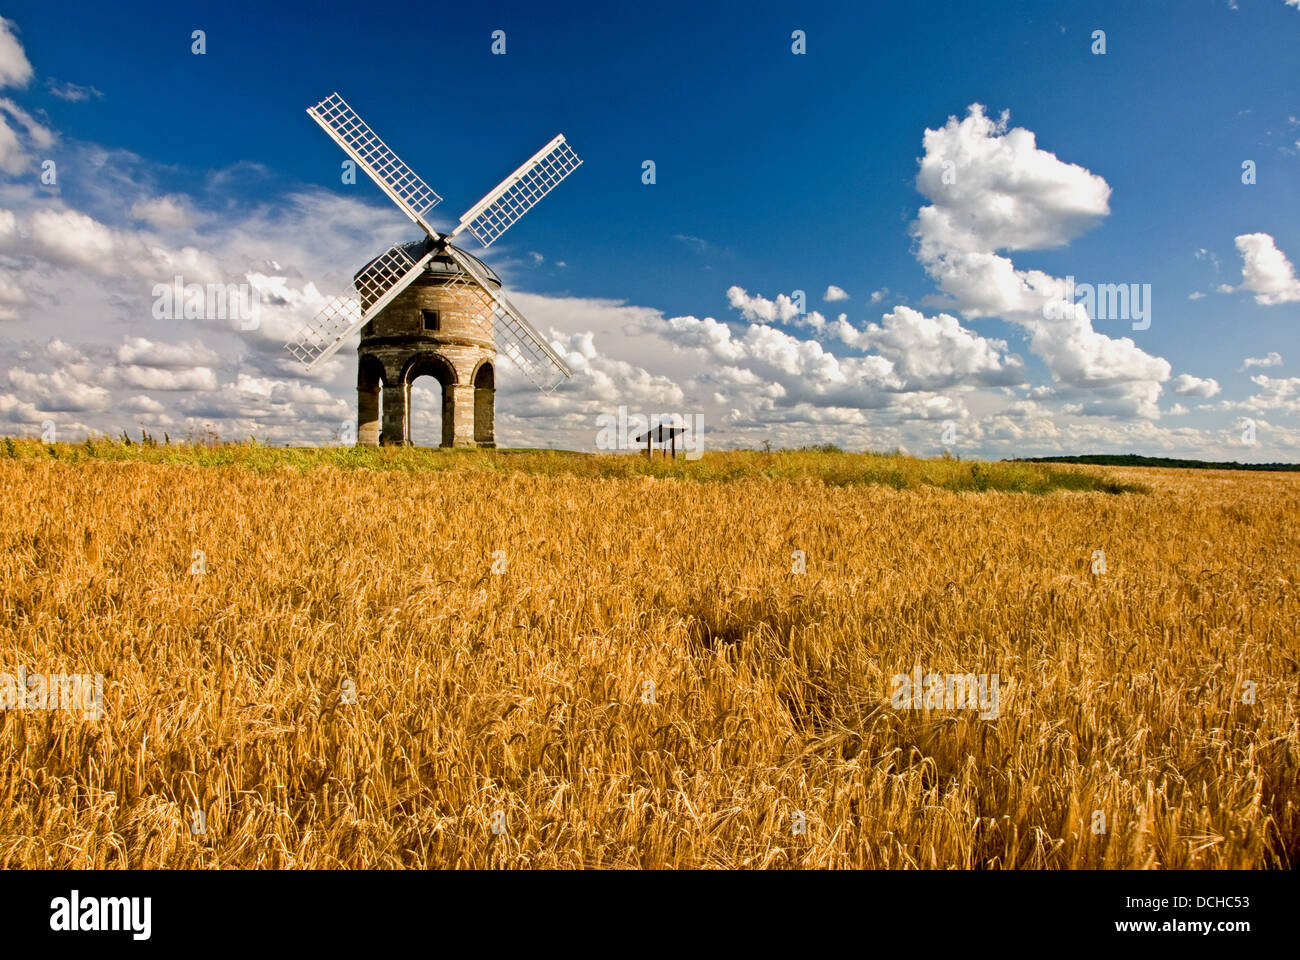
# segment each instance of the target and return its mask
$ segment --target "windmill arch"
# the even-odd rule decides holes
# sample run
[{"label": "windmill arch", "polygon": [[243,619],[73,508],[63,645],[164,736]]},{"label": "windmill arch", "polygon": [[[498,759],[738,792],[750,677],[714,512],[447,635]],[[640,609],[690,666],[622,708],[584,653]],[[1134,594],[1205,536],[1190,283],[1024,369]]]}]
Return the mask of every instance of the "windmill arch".
[{"label": "windmill arch", "polygon": [[415,380],[424,376],[432,377],[439,383],[441,396],[440,421],[441,425],[440,446],[453,446],[455,423],[455,387],[458,382],[454,365],[438,353],[422,353],[415,354],[407,363],[402,375],[405,413],[402,444],[412,444],[412,417],[411,390]]}]

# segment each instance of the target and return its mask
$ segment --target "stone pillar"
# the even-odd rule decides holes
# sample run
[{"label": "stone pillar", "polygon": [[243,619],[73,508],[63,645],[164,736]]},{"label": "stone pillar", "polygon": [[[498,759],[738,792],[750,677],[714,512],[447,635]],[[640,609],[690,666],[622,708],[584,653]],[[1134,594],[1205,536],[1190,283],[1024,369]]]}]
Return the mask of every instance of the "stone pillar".
[{"label": "stone pillar", "polygon": [[444,394],[450,393],[452,398],[452,426],[451,437],[448,437],[444,427],[444,445],[463,446],[474,446],[475,436],[474,423],[475,401],[473,385],[444,386]]},{"label": "stone pillar", "polygon": [[474,439],[477,445],[481,446],[494,447],[494,392],[493,388],[477,387],[474,390]]},{"label": "stone pillar", "polygon": [[407,423],[407,412],[409,385],[397,381],[387,385],[383,394],[382,417],[382,437],[384,445],[401,445],[408,442]]},{"label": "stone pillar", "polygon": [[441,419],[441,438],[440,445],[444,447],[453,446],[454,426],[454,396],[450,385],[440,383],[442,400]]},{"label": "stone pillar", "polygon": [[380,428],[379,418],[380,400],[380,388],[376,386],[358,387],[358,426],[356,438],[357,445],[378,445]]}]

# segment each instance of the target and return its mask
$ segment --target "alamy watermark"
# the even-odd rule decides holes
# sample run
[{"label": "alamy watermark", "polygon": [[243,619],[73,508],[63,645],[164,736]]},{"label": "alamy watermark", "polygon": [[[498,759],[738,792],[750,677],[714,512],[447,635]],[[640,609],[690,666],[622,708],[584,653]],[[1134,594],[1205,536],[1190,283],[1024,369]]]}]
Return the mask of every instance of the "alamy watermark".
[{"label": "alamy watermark", "polygon": [[[602,414],[597,417],[596,447],[601,450],[645,449],[645,440],[638,441],[636,437],[643,437],[649,431],[653,431],[652,442],[661,447],[670,442],[684,451],[686,460],[698,460],[703,454],[704,414],[682,415],[671,413],[648,415],[628,412],[627,406],[620,406],[617,414]],[[675,437],[670,440],[670,434],[676,430]]]},{"label": "alamy watermark", "polygon": [[151,935],[151,896],[103,897],[81,896],[79,890],[73,889],[68,897],[56,897],[50,901],[51,916],[48,927],[54,932],[74,932],[87,931],[108,932],[119,931],[130,932],[135,941],[148,940]]},{"label": "alamy watermark", "polygon": [[1074,276],[1067,276],[1064,282],[1055,284],[1055,289],[1043,306],[1043,317],[1049,320],[1066,320],[1068,307],[1075,305],[1084,305],[1089,317],[1096,320],[1132,320],[1132,330],[1149,330],[1151,320],[1152,296],[1150,283],[1106,283],[1102,284],[1076,283]]},{"label": "alamy watermark", "polygon": [[891,704],[895,710],[909,709],[918,710],[958,709],[979,710],[980,720],[996,719],[999,715],[999,697],[1000,679],[998,674],[954,674],[924,673],[922,667],[917,665],[910,674],[896,674],[891,680]]},{"label": "alamy watermark", "polygon": [[0,673],[0,710],[57,710],[82,711],[85,719],[99,719],[103,714],[103,674],[54,674],[28,673],[25,667],[19,666],[16,677],[7,673]]},{"label": "alamy watermark", "polygon": [[182,276],[176,275],[171,284],[154,284],[151,292],[154,299],[152,310],[153,318],[161,320],[192,319],[223,320],[239,320],[241,330],[250,331],[260,327],[260,301],[258,289],[251,284],[185,283]]}]

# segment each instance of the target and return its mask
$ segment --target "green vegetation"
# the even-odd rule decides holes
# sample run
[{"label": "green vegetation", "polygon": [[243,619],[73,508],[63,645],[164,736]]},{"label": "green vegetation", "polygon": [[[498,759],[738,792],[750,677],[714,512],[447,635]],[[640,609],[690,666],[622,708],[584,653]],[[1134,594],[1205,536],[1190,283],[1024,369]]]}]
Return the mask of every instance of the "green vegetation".
[{"label": "green vegetation", "polygon": [[607,478],[651,477],[717,481],[763,479],[819,481],[832,486],[880,484],[902,489],[930,486],[955,491],[1045,493],[1057,490],[1112,493],[1147,492],[1141,484],[1120,481],[1095,471],[1017,462],[976,462],[949,458],[923,459],[897,454],[853,453],[816,449],[771,451],[706,451],[699,460],[646,457],[638,453],[598,454],[536,449],[460,450],[401,447],[350,447],[294,448],[272,447],[256,442],[201,444],[130,443],[106,438],[88,439],[82,443],[44,444],[37,440],[6,438],[0,456],[21,460],[50,459],[72,463],[88,460],[207,467],[242,466],[258,471],[328,468],[413,472],[469,471]]},{"label": "green vegetation", "polygon": [[1171,468],[1211,469],[1300,472],[1300,464],[1219,462],[1141,456],[1133,454],[1125,455],[1093,455],[1023,458],[1003,462],[1036,463],[1064,463],[1109,466],[1160,467]]}]

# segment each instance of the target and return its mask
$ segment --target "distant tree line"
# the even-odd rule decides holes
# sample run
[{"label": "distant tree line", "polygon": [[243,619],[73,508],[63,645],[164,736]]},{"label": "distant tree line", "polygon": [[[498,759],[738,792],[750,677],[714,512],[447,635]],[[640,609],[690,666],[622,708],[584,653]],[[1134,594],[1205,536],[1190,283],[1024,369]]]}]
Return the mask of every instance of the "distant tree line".
[{"label": "distant tree line", "polygon": [[1048,462],[1113,466],[1139,466],[1202,469],[1219,469],[1265,471],[1300,471],[1300,464],[1219,462],[1142,456],[1134,454],[1120,455],[1099,454],[1075,456],[1055,456],[1031,458],[1006,458],[1013,461],[1040,463]]}]

